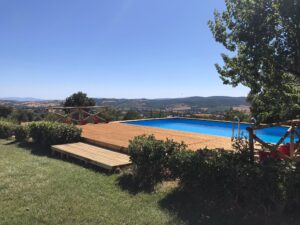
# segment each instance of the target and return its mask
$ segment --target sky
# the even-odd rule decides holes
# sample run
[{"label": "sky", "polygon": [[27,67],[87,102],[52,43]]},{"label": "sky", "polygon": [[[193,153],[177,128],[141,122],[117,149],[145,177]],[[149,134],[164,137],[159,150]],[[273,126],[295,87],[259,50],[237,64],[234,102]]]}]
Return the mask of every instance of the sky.
[{"label": "sky", "polygon": [[208,20],[213,18],[214,9],[224,10],[224,0],[212,0],[208,1],[192,0],[41,0],[0,0],[0,97],[32,97],[46,99],[63,99],[75,92],[82,91],[93,97],[124,98],[169,98],[193,96],[246,96],[249,90],[242,86],[235,88],[223,84],[214,66],[215,63],[223,63],[219,54],[226,52],[222,45],[215,41],[207,24]]}]

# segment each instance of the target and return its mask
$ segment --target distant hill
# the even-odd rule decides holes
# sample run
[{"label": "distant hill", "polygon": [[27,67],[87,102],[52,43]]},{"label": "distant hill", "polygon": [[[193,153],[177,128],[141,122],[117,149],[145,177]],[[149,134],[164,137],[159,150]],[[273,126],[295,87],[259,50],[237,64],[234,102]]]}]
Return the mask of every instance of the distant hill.
[{"label": "distant hill", "polygon": [[[211,96],[213,97],[197,97],[175,98],[151,99],[126,99],[104,98],[95,98],[97,105],[102,106],[106,106],[115,108],[121,110],[128,110],[132,109],[140,111],[149,110],[158,110],[181,111],[186,111],[195,113],[202,112],[214,113],[217,112],[224,112],[232,107],[237,108],[245,108],[249,107],[245,97]],[[63,101],[59,100],[45,100],[34,98],[27,97],[25,98],[9,97],[11,98],[0,98],[0,105],[9,105],[17,107],[30,107],[28,108],[37,107],[45,107],[61,105]]]},{"label": "distant hill", "polygon": [[97,105],[104,106],[111,106],[123,110],[134,109],[141,110],[162,109],[184,111],[197,111],[218,112],[222,111],[227,110],[231,107],[248,106],[248,104],[245,97],[239,97],[217,96],[213,96],[211,97],[196,97],[178,98],[156,99],[124,99],[102,98],[96,98]]},{"label": "distant hill", "polygon": [[0,100],[5,101],[23,102],[37,102],[44,101],[46,100],[36,98],[28,97],[4,97],[5,98],[0,98]]}]

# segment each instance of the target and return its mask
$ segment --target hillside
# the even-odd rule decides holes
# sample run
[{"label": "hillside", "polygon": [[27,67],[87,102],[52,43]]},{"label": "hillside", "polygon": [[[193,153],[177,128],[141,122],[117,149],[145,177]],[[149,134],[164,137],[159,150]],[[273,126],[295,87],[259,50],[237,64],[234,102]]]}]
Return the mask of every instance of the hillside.
[{"label": "hillside", "polygon": [[[191,112],[198,113],[205,112],[212,113],[219,112],[223,112],[231,107],[244,109],[249,107],[245,97],[212,96],[213,97],[198,97],[176,98],[152,99],[126,99],[104,98],[95,98],[97,105],[102,106],[106,106],[115,108],[119,110],[129,110],[131,109],[140,111],[151,110],[181,111]],[[61,105],[63,101],[55,100],[44,100],[28,98],[20,99],[22,98],[9,98],[15,100],[4,99],[6,100],[0,100],[0,105],[8,105],[13,107],[22,108],[44,108],[48,107]]]},{"label": "hillside", "polygon": [[158,110],[162,109],[164,110],[187,111],[193,111],[197,112],[201,111],[212,112],[218,112],[226,110],[232,107],[248,106],[248,104],[245,97],[238,97],[216,96],[210,97],[195,97],[179,98],[157,99],[123,99],[101,98],[96,98],[97,105],[104,106],[111,106],[123,110],[133,109],[142,110]]}]

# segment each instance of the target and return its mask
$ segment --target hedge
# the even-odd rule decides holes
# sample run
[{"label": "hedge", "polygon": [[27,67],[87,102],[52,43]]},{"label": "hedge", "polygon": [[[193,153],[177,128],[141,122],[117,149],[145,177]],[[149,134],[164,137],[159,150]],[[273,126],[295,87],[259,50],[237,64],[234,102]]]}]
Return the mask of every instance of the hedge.
[{"label": "hedge", "polygon": [[191,151],[183,144],[176,143],[169,140],[166,141],[156,140],[154,136],[139,136],[130,142],[129,149],[129,153],[134,166],[133,171],[133,176],[144,186],[152,186],[159,182],[172,179],[179,180],[179,189],[197,194],[211,195],[220,198],[230,198],[237,204],[241,206],[246,205],[276,209],[282,212],[287,209],[297,205],[300,209],[300,163],[292,161],[275,160],[271,158],[262,163],[257,161],[253,163],[249,161],[249,149],[242,149],[234,152],[230,151],[202,149],[197,151]]},{"label": "hedge", "polygon": [[186,190],[205,193],[210,193],[219,197],[230,196],[238,201],[237,203],[243,205],[248,204],[266,207],[272,207],[281,211],[296,203],[299,205],[300,201],[300,170],[299,163],[269,159],[263,164],[257,162],[251,163],[245,159],[243,153],[239,152],[233,152],[203,149],[196,152],[177,153],[173,159],[174,161],[172,165],[176,165],[176,167],[172,167],[171,170],[175,168],[177,176],[180,180],[180,186]]},{"label": "hedge", "polygon": [[81,129],[80,129],[73,125],[64,124],[56,122],[46,122],[42,121],[40,122],[34,122],[29,124],[28,127],[29,131],[29,135],[33,140],[33,142],[40,145],[47,146],[58,144],[62,144],[75,142],[80,141],[81,137]]}]

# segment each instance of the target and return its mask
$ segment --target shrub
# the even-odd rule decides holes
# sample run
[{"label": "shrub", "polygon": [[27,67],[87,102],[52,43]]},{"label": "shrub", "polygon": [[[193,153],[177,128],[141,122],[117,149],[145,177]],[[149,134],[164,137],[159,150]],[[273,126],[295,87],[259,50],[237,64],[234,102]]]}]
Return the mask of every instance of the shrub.
[{"label": "shrub", "polygon": [[263,164],[256,162],[250,163],[243,153],[239,152],[231,152],[227,151],[203,149],[196,152],[178,152],[172,158],[171,168],[178,178],[180,178],[180,184],[181,188],[191,191],[210,194],[221,197],[227,196],[234,200],[238,205],[243,206],[244,204],[261,206],[265,208],[273,208],[282,210],[295,201],[299,203],[300,191],[300,179],[298,166],[294,162],[277,161],[271,159]]},{"label": "shrub", "polygon": [[21,142],[25,141],[28,137],[29,133],[28,131],[28,127],[27,126],[17,125],[14,130],[15,138],[16,140]]},{"label": "shrub", "polygon": [[[228,153],[221,151],[215,151],[204,149],[196,152],[182,153],[177,153],[173,160],[173,165],[177,165],[176,167],[176,174],[180,179],[183,186],[194,189],[200,189],[204,190],[208,187],[216,187],[215,190],[219,188],[223,190],[229,188],[231,179],[235,180],[234,175],[234,167],[241,163],[235,158],[233,153]],[[174,170],[174,166],[171,168]]]},{"label": "shrub", "polygon": [[182,143],[181,144],[174,142],[171,140],[162,141],[164,140],[158,140],[152,135],[149,136],[143,135],[134,138],[130,143],[128,148],[129,150],[130,158],[133,164],[133,174],[135,178],[141,186],[150,187],[154,187],[154,185],[171,176],[169,166],[170,159],[175,152],[180,152],[186,150],[186,145]]},{"label": "shrub", "polygon": [[0,121],[0,138],[8,138],[12,136],[14,132],[14,130],[16,126],[14,123],[4,121]]},{"label": "shrub", "polygon": [[64,124],[56,122],[48,122],[42,121],[40,122],[34,122],[29,124],[29,136],[32,137],[34,143],[45,146],[48,146],[56,144],[61,144],[75,142],[79,141],[81,138],[81,129],[80,129],[73,125]]}]

